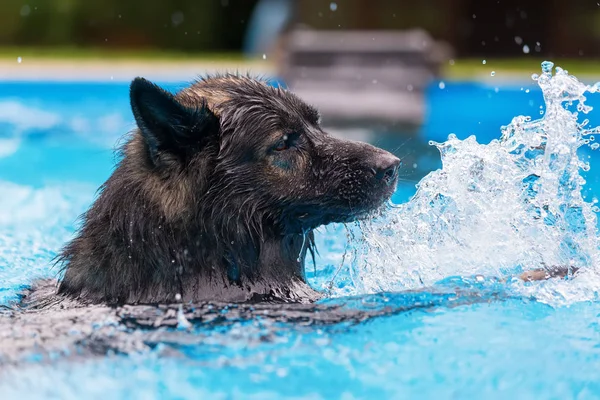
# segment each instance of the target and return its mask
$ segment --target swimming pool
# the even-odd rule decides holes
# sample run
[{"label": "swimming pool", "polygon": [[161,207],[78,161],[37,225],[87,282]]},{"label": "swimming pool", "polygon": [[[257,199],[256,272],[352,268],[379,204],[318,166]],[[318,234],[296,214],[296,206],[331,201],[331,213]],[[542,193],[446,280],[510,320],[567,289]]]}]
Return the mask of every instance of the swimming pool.
[{"label": "swimming pool", "polygon": [[[377,240],[384,249],[397,232],[376,223],[373,234],[370,226],[331,227],[318,234],[319,254],[317,270],[307,269],[312,285],[323,290],[333,281],[332,294],[358,309],[391,310],[378,318],[330,324],[287,322],[268,318],[238,319],[226,324],[197,323],[183,341],[161,339],[138,352],[81,358],[72,353],[33,354],[17,366],[4,365],[0,377],[0,397],[7,399],[27,396],[31,398],[296,398],[300,399],[337,398],[600,398],[600,303],[595,300],[595,286],[574,290],[569,280],[563,285],[543,284],[512,288],[509,284],[478,273],[493,272],[454,264],[478,252],[490,251],[490,247],[457,248],[442,254],[455,269],[417,270],[424,288],[431,279],[437,289],[417,294],[393,289],[419,287],[403,276],[384,273],[379,281],[368,280],[385,270],[395,271],[393,256],[414,258],[420,255],[396,253],[404,246],[373,255],[357,244]],[[6,304],[35,279],[56,276],[48,263],[74,231],[77,216],[89,205],[98,186],[109,176],[114,159],[113,148],[121,135],[134,127],[128,107],[127,85],[122,83],[50,83],[0,82],[0,303]],[[396,151],[405,157],[407,181],[401,182],[393,201],[406,202],[415,192],[415,181],[440,165],[439,152],[426,144],[429,140],[444,141],[451,132],[464,139],[473,132],[484,144],[499,136],[499,128],[520,113],[538,118],[541,106],[546,107],[535,84],[519,86],[445,82],[442,90],[437,83],[428,88],[428,121],[416,137]],[[582,146],[581,157],[591,156],[584,193],[589,200],[599,193],[598,174],[594,173],[595,153]],[[406,139],[372,131],[373,142],[394,149]],[[446,233],[452,225],[432,225],[427,232]],[[463,151],[478,151],[485,163],[488,149],[472,146]],[[459,142],[448,152],[449,156],[462,152]],[[439,195],[433,207],[449,207]],[[466,228],[462,225],[453,234],[457,240]],[[344,253],[355,258],[351,263],[344,259]],[[451,166],[452,158],[446,158],[444,168]],[[587,104],[599,103],[591,95]],[[377,288],[392,288],[379,294]],[[471,197],[481,192],[470,190]]]}]

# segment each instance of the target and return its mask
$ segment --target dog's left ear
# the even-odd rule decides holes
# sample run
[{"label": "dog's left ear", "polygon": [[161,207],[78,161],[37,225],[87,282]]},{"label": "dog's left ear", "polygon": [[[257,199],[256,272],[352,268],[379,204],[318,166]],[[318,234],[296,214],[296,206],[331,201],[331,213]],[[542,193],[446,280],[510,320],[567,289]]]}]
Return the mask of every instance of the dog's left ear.
[{"label": "dog's left ear", "polygon": [[135,119],[148,148],[151,159],[156,164],[160,164],[160,154],[165,151],[184,159],[201,150],[211,137],[217,133],[219,128],[218,119],[205,103],[196,108],[190,108],[180,103],[175,96],[146,79],[138,77],[133,80],[130,87],[130,102]]}]

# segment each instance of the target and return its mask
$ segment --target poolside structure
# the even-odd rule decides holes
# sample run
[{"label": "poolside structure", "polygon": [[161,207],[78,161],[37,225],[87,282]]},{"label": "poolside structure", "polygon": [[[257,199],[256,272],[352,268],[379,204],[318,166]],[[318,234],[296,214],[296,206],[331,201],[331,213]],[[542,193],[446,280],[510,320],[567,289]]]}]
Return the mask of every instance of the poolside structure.
[{"label": "poolside structure", "polygon": [[441,64],[449,59],[451,53],[448,45],[434,41],[424,30],[390,31],[326,31],[302,29],[293,29],[284,36],[281,43],[281,53],[278,65],[279,75],[291,89],[307,102],[313,104],[321,111],[324,121],[330,125],[365,124],[376,122],[392,125],[418,126],[423,122],[425,108],[424,91],[427,86],[439,73]]}]

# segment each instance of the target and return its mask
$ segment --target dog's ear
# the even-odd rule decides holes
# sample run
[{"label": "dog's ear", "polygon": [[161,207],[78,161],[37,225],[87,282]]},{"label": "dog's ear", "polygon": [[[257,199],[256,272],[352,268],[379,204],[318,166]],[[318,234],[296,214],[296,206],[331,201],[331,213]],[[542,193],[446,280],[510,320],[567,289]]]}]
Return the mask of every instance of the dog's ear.
[{"label": "dog's ear", "polygon": [[145,140],[151,158],[154,163],[159,163],[161,153],[166,152],[175,155],[183,161],[200,150],[218,131],[219,127],[218,118],[208,108],[205,103],[196,108],[190,108],[180,103],[175,96],[146,79],[138,77],[133,80],[130,87],[130,100],[133,113],[137,124]]}]

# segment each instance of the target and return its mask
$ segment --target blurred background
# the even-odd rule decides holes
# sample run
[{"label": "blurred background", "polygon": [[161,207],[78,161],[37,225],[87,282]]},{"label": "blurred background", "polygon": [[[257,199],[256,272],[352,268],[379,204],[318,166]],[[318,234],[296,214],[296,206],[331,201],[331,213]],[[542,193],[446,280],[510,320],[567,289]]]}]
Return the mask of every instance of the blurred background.
[{"label": "blurred background", "polygon": [[[429,140],[444,141],[451,132],[462,139],[474,133],[482,144],[500,136],[500,127],[519,114],[539,116],[544,107],[541,93],[531,78],[545,58],[554,61],[584,81],[597,80],[600,70],[600,3],[595,0],[422,0],[415,2],[392,0],[56,0],[2,0],[0,7],[0,126],[8,126],[0,135],[0,177],[40,183],[46,179],[41,171],[59,171],[51,177],[98,176],[98,182],[110,172],[101,149],[112,149],[122,135],[134,127],[128,104],[127,84],[134,76],[144,76],[176,91],[200,75],[217,71],[234,71],[270,77],[272,84],[287,86],[321,110],[324,125],[331,133],[375,143],[405,158],[406,179],[413,183],[440,164],[436,149],[428,145]],[[16,149],[37,151],[35,146],[21,147],[14,143],[38,137],[50,142],[61,136],[84,138],[95,146],[93,152],[46,152],[24,164]],[[73,165],[55,161],[83,157],[74,173]],[[404,195],[399,195],[398,200],[406,199],[414,190],[414,183]]]},{"label": "blurred background", "polygon": [[0,6],[0,45],[6,48],[32,47],[48,53],[52,48],[70,48],[74,54],[85,49],[130,51],[183,52],[192,57],[208,52],[223,52],[240,53],[245,48],[268,45],[278,32],[296,25],[304,25],[316,29],[343,30],[397,30],[422,27],[435,38],[448,42],[460,57],[510,57],[523,56],[523,45],[528,45],[532,56],[555,57],[592,57],[600,55],[600,9],[596,0],[580,0],[568,2],[557,0],[423,0],[416,2],[389,0],[341,0],[336,2],[317,0],[167,0],[162,1],[122,0],[3,0]]},{"label": "blurred background", "polygon": [[[409,201],[422,177],[441,166],[441,157],[433,142],[445,142],[451,133],[463,140],[473,134],[482,145],[501,137],[501,127],[520,115],[542,118],[546,109],[542,93],[531,74],[542,72],[540,62],[550,59],[587,84],[600,80],[600,0],[0,0],[0,318],[8,318],[12,300],[23,300],[23,292],[35,279],[61,276],[54,257],[79,226],[77,216],[86,211],[113,170],[124,135],[136,128],[129,104],[129,82],[141,75],[175,92],[205,73],[230,71],[270,77],[270,84],[287,86],[321,110],[324,129],[335,135],[366,141],[393,152],[403,160],[399,186],[392,199],[397,204]],[[560,246],[569,265],[592,264],[598,253],[591,251],[595,238],[577,243],[589,229],[588,208],[572,207],[573,176],[567,168],[554,202],[547,187],[533,203],[540,164],[518,163],[528,175],[521,180],[528,194],[521,201],[501,195],[522,173],[499,180],[497,164],[506,160],[498,146],[468,146],[469,154],[428,186],[432,192],[396,215],[415,217],[411,224],[375,224],[365,242],[351,230],[335,227],[317,235],[320,250],[314,270],[308,261],[306,274],[317,289],[339,285],[338,292],[397,287],[429,275],[422,285],[440,279],[439,291],[350,298],[347,307],[366,312],[350,323],[330,325],[324,312],[317,325],[288,323],[265,318],[249,320],[214,313],[194,320],[193,336],[177,338],[175,330],[162,330],[142,345],[148,326],[137,325],[120,314],[127,327],[101,315],[103,307],[90,308],[82,320],[77,313],[40,314],[69,334],[75,347],[52,340],[55,330],[44,324],[22,331],[19,316],[16,325],[0,324],[0,399],[67,398],[158,398],[195,393],[197,398],[386,398],[502,398],[499,393],[517,393],[523,398],[600,398],[598,367],[600,359],[598,303],[583,300],[598,298],[596,275],[521,288],[493,278],[517,270],[500,268],[514,262],[528,269],[539,265],[538,250]],[[586,199],[600,199],[600,155],[584,144],[579,150]],[[585,102],[596,109],[586,116],[594,127],[600,125],[600,96],[598,92]],[[569,147],[564,146],[550,164],[565,167]],[[379,310],[388,317],[358,325],[362,317]],[[496,212],[489,207],[475,205],[497,193]],[[540,220],[541,229],[531,222],[517,221],[524,214]],[[170,310],[157,318],[156,324],[174,320]],[[4,382],[14,384],[13,396],[1,390]],[[490,278],[460,276],[487,270]],[[537,157],[544,145],[538,143],[527,152]],[[538,181],[553,183],[551,171]],[[14,362],[24,373],[12,373],[14,353]],[[36,349],[26,354],[11,347]],[[84,321],[69,329],[70,320]],[[105,334],[115,332],[114,344]],[[487,224],[498,216],[500,224]]]}]

